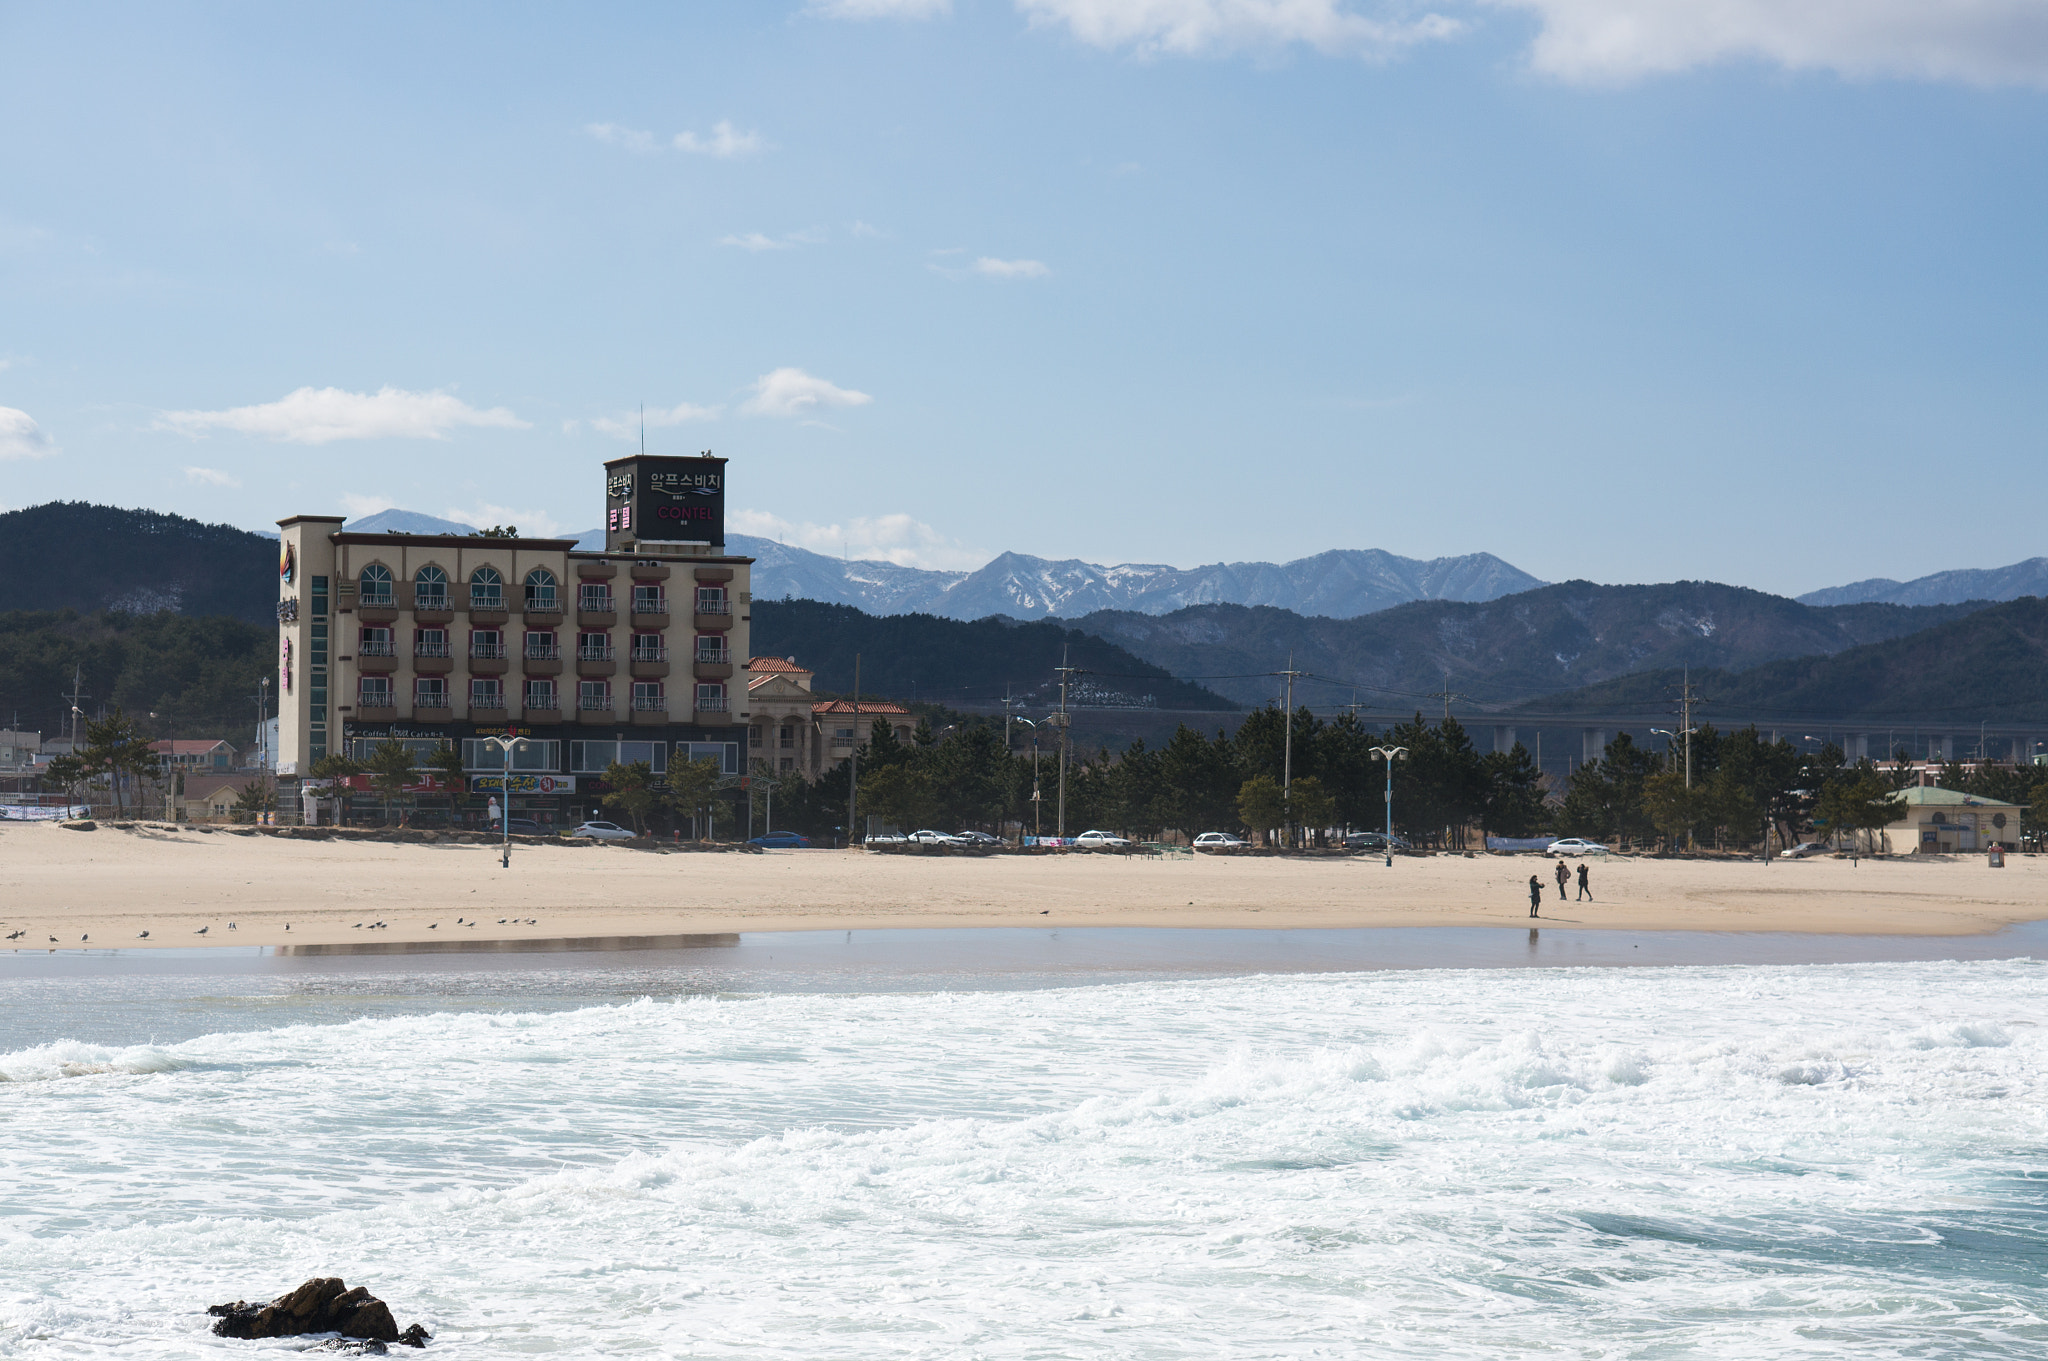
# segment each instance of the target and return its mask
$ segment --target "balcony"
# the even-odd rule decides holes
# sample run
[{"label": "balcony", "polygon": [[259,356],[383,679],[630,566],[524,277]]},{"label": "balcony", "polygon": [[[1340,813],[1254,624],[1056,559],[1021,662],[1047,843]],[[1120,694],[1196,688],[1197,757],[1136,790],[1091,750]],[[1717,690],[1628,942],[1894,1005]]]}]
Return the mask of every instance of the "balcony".
[{"label": "balcony", "polygon": [[649,597],[637,596],[631,603],[629,621],[634,628],[663,628],[667,626],[670,616],[665,596],[655,596]]},{"label": "balcony", "polygon": [[434,705],[416,702],[412,715],[414,720],[422,722],[446,722],[452,720],[452,710],[447,706],[444,695],[442,704]]},{"label": "balcony", "polygon": [[472,641],[469,650],[469,670],[476,675],[504,675],[508,669],[506,649],[504,644],[477,643]]},{"label": "balcony", "polygon": [[414,670],[423,674],[446,674],[452,670],[452,651],[447,643],[434,643],[422,642],[416,644],[414,650]]},{"label": "balcony", "polygon": [[415,589],[412,607],[416,621],[422,623],[446,623],[452,621],[453,612],[449,598],[445,590],[429,592]]},{"label": "balcony", "polygon": [[387,721],[397,717],[394,697],[389,690],[359,693],[354,717],[361,721]]},{"label": "balcony", "polygon": [[466,591],[466,607],[473,625],[493,625],[505,623],[509,614],[501,591],[495,589],[485,590],[470,586]]},{"label": "balcony", "polygon": [[734,671],[729,652],[722,649],[715,651],[700,649],[695,655],[693,661],[693,675],[700,680],[717,680],[730,679]]},{"label": "balcony", "polygon": [[617,575],[617,567],[608,562],[580,561],[574,565],[578,578],[586,580],[596,579],[609,580]]},{"label": "balcony", "polygon": [[357,602],[358,613],[364,623],[390,623],[397,619],[397,604],[395,596],[388,592],[360,595]]},{"label": "balcony", "polygon": [[631,576],[636,580],[666,580],[670,575],[670,567],[665,563],[652,560],[635,560],[631,566]]},{"label": "balcony", "polygon": [[389,674],[397,668],[397,660],[393,644],[383,643],[359,643],[356,655],[359,669],[367,674]]},{"label": "balcony", "polygon": [[529,601],[523,611],[525,621],[528,626],[545,628],[560,625],[563,621],[564,616],[559,600],[554,597],[547,597],[543,602],[537,603]]},{"label": "balcony", "polygon": [[616,662],[609,646],[599,649],[579,649],[577,653],[577,674],[581,677],[609,677],[616,674]]},{"label": "balcony", "polygon": [[525,705],[522,717],[525,722],[533,724],[559,724],[562,720],[562,715],[556,703],[552,700],[545,704],[535,704],[530,702]]},{"label": "balcony", "polygon": [[637,725],[662,725],[669,721],[666,697],[641,698],[637,696],[632,702],[632,722]]},{"label": "balcony", "polygon": [[635,679],[659,679],[667,677],[670,673],[670,667],[665,650],[658,653],[644,653],[636,651],[632,656],[630,664],[630,674]]},{"label": "balcony", "polygon": [[695,606],[693,619],[696,629],[703,631],[725,631],[732,627],[730,603],[725,601],[717,601],[699,598]]},{"label": "balcony", "polygon": [[600,644],[579,643],[577,650],[577,660],[582,661],[612,661],[615,655],[613,647],[608,641]]},{"label": "balcony", "polygon": [[609,693],[597,696],[583,696],[579,698],[578,709],[582,712],[611,712],[615,709],[613,699]]},{"label": "balcony", "polygon": [[698,722],[705,724],[725,724],[731,722],[728,699],[722,696],[713,698],[700,696],[695,700],[695,709]]},{"label": "balcony", "polygon": [[617,613],[613,602],[608,596],[601,605],[594,605],[590,599],[578,600],[577,622],[579,627],[596,628],[607,628],[617,625]]},{"label": "balcony", "polygon": [[471,721],[487,721],[494,718],[502,719],[506,711],[504,693],[500,690],[481,694],[471,692],[468,707]]},{"label": "balcony", "polygon": [[525,649],[522,660],[522,671],[528,675],[559,675],[562,670],[562,661],[559,649],[552,645],[539,645],[529,644]]}]

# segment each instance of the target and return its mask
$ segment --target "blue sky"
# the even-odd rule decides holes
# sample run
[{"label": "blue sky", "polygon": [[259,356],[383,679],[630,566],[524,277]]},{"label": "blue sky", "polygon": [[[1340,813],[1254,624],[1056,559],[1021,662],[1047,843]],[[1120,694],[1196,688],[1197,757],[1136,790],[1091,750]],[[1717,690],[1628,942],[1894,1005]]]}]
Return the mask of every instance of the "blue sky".
[{"label": "blue sky", "polygon": [[1369,546],[1422,557],[1487,549],[1546,579],[1716,579],[1790,593],[1858,578],[2000,564],[2039,553],[2048,468],[2048,4],[2041,0],[1535,0],[1375,5],[1358,0],[704,0],[686,5],[0,5],[0,506],[81,497],[263,527],[285,514],[404,508],[551,531],[597,522],[601,460],[632,448],[645,402],[650,450],[731,457],[736,528],[919,565],[973,566],[998,551],[1187,565]]}]

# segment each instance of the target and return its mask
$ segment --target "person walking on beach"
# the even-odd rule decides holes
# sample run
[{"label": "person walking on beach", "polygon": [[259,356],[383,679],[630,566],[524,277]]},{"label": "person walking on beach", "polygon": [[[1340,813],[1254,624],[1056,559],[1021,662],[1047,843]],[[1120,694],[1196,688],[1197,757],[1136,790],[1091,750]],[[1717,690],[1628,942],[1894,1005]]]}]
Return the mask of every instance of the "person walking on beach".
[{"label": "person walking on beach", "polygon": [[1570,873],[1560,857],[1555,867],[1555,878],[1560,901],[1567,899],[1567,887],[1570,877]]},{"label": "person walking on beach", "polygon": [[1578,900],[1591,900],[1593,896],[1590,892],[1589,881],[1589,868],[1583,861],[1576,866],[1578,891]]},{"label": "person walking on beach", "polygon": [[1533,874],[1529,878],[1529,891],[1530,903],[1529,916],[1534,918],[1539,916],[1539,910],[1542,897],[1542,886],[1539,877]]}]

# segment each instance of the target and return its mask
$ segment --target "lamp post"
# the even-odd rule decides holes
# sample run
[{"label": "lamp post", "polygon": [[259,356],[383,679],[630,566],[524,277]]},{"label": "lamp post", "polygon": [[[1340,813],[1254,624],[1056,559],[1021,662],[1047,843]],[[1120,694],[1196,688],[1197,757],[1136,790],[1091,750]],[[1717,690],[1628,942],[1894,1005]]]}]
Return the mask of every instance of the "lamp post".
[{"label": "lamp post", "polygon": [[1393,836],[1391,818],[1392,782],[1392,768],[1395,760],[1404,758],[1409,750],[1405,747],[1375,747],[1371,749],[1373,757],[1386,761],[1385,808],[1385,866],[1391,868],[1391,853]]},{"label": "lamp post", "polygon": [[1032,793],[1029,800],[1032,804],[1034,817],[1034,841],[1040,838],[1042,831],[1041,820],[1042,800],[1039,783],[1038,766],[1039,749],[1038,722],[1024,718],[1020,715],[1009,721],[1025,724],[1032,729]]},{"label": "lamp post", "polygon": [[509,825],[511,818],[511,792],[512,754],[527,745],[527,739],[510,735],[488,737],[483,739],[498,746],[501,752],[501,773],[500,778],[501,868],[509,868]]}]

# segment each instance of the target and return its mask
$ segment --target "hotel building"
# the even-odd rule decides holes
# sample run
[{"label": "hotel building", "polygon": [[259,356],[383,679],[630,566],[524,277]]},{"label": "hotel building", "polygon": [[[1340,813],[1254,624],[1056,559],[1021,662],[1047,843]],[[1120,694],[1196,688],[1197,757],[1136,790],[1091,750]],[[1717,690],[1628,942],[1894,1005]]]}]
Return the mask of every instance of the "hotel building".
[{"label": "hotel building", "polygon": [[[363,759],[378,743],[395,737],[423,755],[448,742],[462,751],[471,791],[496,791],[509,781],[515,810],[566,821],[595,806],[595,796],[579,797],[612,761],[647,760],[659,776],[671,761],[715,757],[728,774],[742,770],[748,720],[746,672],[751,598],[748,559],[724,549],[725,459],[694,458],[636,456],[605,463],[605,551],[578,551],[574,539],[345,533],[341,516],[299,515],[280,521],[278,775],[289,780],[332,752]],[[506,769],[501,749],[490,737],[527,738]]]}]

